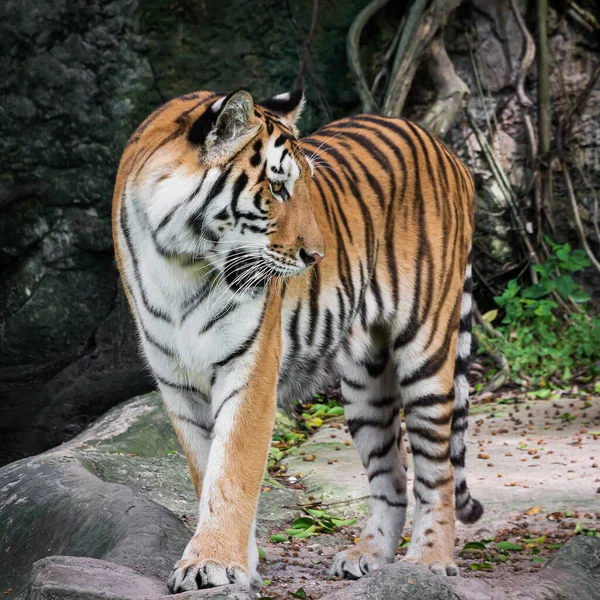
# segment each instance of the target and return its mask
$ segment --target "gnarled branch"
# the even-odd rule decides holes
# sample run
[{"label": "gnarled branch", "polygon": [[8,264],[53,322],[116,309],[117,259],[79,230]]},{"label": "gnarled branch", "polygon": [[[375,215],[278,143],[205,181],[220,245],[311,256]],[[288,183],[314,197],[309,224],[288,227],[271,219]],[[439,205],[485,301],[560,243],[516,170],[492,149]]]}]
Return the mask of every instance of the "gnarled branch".
[{"label": "gnarled branch", "polygon": [[382,111],[385,116],[400,116],[409,90],[420,62],[426,49],[429,45],[440,27],[444,26],[450,13],[460,4],[463,0],[434,0],[430,5],[429,0],[415,0],[408,13],[405,26],[398,45],[388,88],[385,97]]},{"label": "gnarled branch", "polygon": [[470,91],[468,87],[456,72],[454,66],[447,53],[443,39],[443,29],[438,34],[431,43],[428,53],[428,69],[437,92],[437,98],[434,104],[428,111],[420,124],[442,138],[443,138],[455,122],[467,104],[470,97]]},{"label": "gnarled branch", "polygon": [[382,8],[390,1],[388,0],[373,0],[357,16],[351,26],[347,37],[346,50],[350,68],[357,80],[358,84],[358,92],[361,99],[363,113],[378,112],[377,103],[372,95],[360,64],[360,56],[359,49],[360,37],[363,30],[368,21]]}]

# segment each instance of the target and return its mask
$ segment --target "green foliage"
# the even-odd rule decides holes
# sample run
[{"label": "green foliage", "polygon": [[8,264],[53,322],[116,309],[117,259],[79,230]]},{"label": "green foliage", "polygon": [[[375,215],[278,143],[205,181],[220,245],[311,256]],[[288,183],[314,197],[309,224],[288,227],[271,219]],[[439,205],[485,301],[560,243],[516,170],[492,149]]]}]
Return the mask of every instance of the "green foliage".
[{"label": "green foliage", "polygon": [[357,519],[338,519],[323,510],[311,509],[306,509],[308,515],[295,520],[290,529],[286,529],[285,533],[289,536],[302,539],[323,533],[331,533],[335,530],[354,524]]},{"label": "green foliage", "polygon": [[[545,239],[554,252],[544,264],[533,267],[539,276],[539,283],[523,288],[517,280],[511,280],[502,294],[494,299],[503,312],[503,317],[496,329],[505,336],[505,341],[498,338],[485,340],[483,350],[491,348],[502,352],[509,362],[513,377],[523,374],[538,380],[546,378],[550,375],[560,373],[563,381],[567,382],[571,379],[573,368],[587,367],[591,375],[598,375],[594,362],[600,358],[600,317],[590,315],[591,299],[573,279],[572,274],[583,270],[591,264],[584,250],[573,250],[568,243],[560,245]],[[578,310],[566,316],[556,300],[556,295],[564,301],[576,303]],[[492,319],[497,315],[490,311]]]}]

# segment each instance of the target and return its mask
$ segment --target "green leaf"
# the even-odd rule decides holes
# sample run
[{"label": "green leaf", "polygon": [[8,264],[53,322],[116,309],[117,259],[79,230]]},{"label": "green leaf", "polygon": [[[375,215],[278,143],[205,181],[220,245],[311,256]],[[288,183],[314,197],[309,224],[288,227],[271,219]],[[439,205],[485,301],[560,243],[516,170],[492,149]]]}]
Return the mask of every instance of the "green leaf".
[{"label": "green leaf", "polygon": [[306,593],[303,588],[299,588],[295,592],[287,591],[289,592],[287,593],[293,597],[298,598],[302,600],[308,600],[308,597]]},{"label": "green leaf", "polygon": [[552,393],[552,390],[551,390],[547,388],[544,388],[530,393],[534,396],[541,399],[545,399],[549,397]]},{"label": "green leaf", "polygon": [[273,581],[269,579],[265,579],[264,581],[263,579],[263,586],[267,586],[271,584],[272,582]]},{"label": "green leaf", "polygon": [[475,549],[478,550],[485,550],[486,548],[485,544],[481,542],[467,542],[464,546],[461,552],[467,550]]},{"label": "green leaf", "polygon": [[498,550],[517,551],[521,551],[523,550],[522,546],[513,543],[508,541],[503,541],[496,543],[496,547]]},{"label": "green leaf", "polygon": [[288,536],[294,536],[298,534],[302,533],[308,528],[291,528],[285,530],[285,534]]},{"label": "green leaf", "polygon": [[577,303],[582,303],[587,302],[591,300],[591,296],[586,293],[582,290],[576,290],[572,292],[571,297],[572,300]]},{"label": "green leaf", "polygon": [[572,277],[568,275],[561,275],[554,280],[556,285],[556,290],[564,300],[567,300],[570,295],[575,291],[576,285]]},{"label": "green leaf", "polygon": [[546,561],[546,559],[541,557],[533,557],[531,560],[531,562],[536,563],[545,563]]},{"label": "green leaf", "polygon": [[296,529],[305,529],[315,524],[315,522],[313,518],[309,517],[303,517],[296,519],[292,524],[291,528]]},{"label": "green leaf", "polygon": [[266,560],[266,557],[264,549],[260,547],[258,547],[258,550],[259,560]]},{"label": "green leaf", "polygon": [[355,518],[344,520],[340,520],[333,518],[331,520],[336,527],[340,528],[353,525],[357,521]]},{"label": "green leaf", "polygon": [[344,413],[344,408],[341,406],[337,406],[333,407],[327,411],[327,415],[333,416],[337,416],[345,414]]},{"label": "green leaf", "polygon": [[549,549],[559,549],[561,548],[563,544],[559,543],[558,544],[554,544],[546,545],[546,548]]},{"label": "green leaf", "polygon": [[302,531],[293,535],[293,537],[300,539],[302,539],[307,538],[316,533],[316,525],[314,525]]},{"label": "green leaf", "polygon": [[546,540],[546,535],[545,537],[544,535],[539,537],[531,539],[523,539],[522,541],[527,544],[541,544],[545,542]]},{"label": "green leaf", "polygon": [[522,291],[522,298],[534,299],[538,299],[543,297],[547,295],[551,290],[546,290],[542,285],[538,284],[537,285],[531,286]]},{"label": "green leaf", "polygon": [[489,323],[493,323],[493,321],[497,318],[498,314],[498,309],[494,309],[489,311],[482,315],[482,319],[487,322]]},{"label": "green leaf", "polygon": [[283,542],[288,541],[288,536],[280,534],[275,534],[271,536],[270,535],[269,541],[274,542]]},{"label": "green leaf", "polygon": [[472,563],[469,567],[473,570],[493,570],[493,564],[487,562],[483,562],[481,563]]},{"label": "green leaf", "polygon": [[583,531],[582,521],[578,521],[573,532],[575,536]]}]

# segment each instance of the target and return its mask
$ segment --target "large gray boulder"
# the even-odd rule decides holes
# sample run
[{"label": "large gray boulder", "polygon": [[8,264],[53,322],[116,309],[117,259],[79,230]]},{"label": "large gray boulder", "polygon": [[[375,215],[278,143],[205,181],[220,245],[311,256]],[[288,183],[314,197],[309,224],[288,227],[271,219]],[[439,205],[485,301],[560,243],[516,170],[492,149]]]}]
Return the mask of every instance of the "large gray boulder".
[{"label": "large gray boulder", "polygon": [[[65,573],[73,573],[82,567],[85,572],[82,577],[87,581],[89,563],[70,563],[65,567],[52,562],[52,568],[40,567],[30,576],[31,569],[36,561],[57,555],[74,556],[107,561],[157,580],[163,588],[172,566],[179,558],[191,535],[196,516],[197,502],[184,455],[164,409],[160,393],[150,393],[116,407],[71,441],[41,455],[15,462],[0,469],[0,539],[3,543],[0,558],[0,590],[13,589],[17,598],[24,594],[28,582],[57,572],[57,590],[62,584]],[[300,498],[294,493],[271,479],[261,499],[258,520],[258,530],[266,535],[293,519],[294,511],[281,506],[294,506]],[[90,578],[95,581],[99,567],[94,563]],[[286,418],[279,416],[280,426]]]},{"label": "large gray boulder", "polygon": [[[106,561],[68,556],[54,556],[35,562],[26,594],[26,600],[169,600],[173,598],[169,593],[163,581],[142,575],[134,569]],[[188,592],[176,595],[176,599],[217,600],[254,600],[257,595],[243,589],[239,586],[232,585],[202,591]]]},{"label": "large gray boulder", "polygon": [[136,0],[4,0],[0,8],[0,464],[37,453],[72,437],[110,407],[151,387],[138,352],[131,317],[119,288],[112,250],[111,219],[112,189],[120,152],[140,115],[136,113],[137,97],[144,92],[149,67],[135,51]]}]

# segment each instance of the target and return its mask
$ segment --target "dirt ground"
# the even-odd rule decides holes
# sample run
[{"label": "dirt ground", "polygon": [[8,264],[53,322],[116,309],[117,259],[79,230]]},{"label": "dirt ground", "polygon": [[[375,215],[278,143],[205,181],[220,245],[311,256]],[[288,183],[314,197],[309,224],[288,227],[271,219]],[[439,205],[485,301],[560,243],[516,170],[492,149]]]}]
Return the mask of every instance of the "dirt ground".
[{"label": "dirt ground", "polygon": [[[486,513],[477,524],[470,526],[458,524],[455,549],[463,577],[500,578],[507,572],[532,572],[540,569],[551,555],[573,535],[600,535],[600,460],[600,399],[572,389],[567,392],[555,392],[544,401],[527,395],[507,393],[475,403],[471,411],[468,456],[469,481],[472,494],[484,503]],[[273,542],[265,535],[258,540],[264,554],[260,572],[268,583],[261,591],[263,598],[317,598],[350,584],[328,575],[331,558],[339,550],[355,542],[366,514],[367,481],[342,419],[325,422],[301,447],[298,454],[282,459],[288,472],[278,480],[291,487],[303,487],[307,505],[324,509],[345,519],[356,518],[356,523],[331,533],[307,538]],[[410,536],[412,514],[409,507],[405,532],[396,560],[401,560]],[[413,470],[409,467],[409,486]],[[283,530],[271,533],[286,535]]]}]

